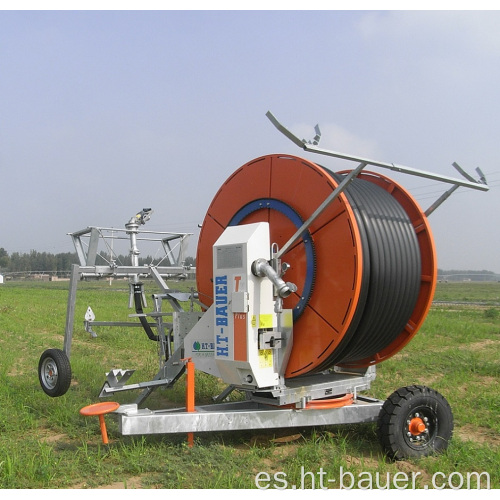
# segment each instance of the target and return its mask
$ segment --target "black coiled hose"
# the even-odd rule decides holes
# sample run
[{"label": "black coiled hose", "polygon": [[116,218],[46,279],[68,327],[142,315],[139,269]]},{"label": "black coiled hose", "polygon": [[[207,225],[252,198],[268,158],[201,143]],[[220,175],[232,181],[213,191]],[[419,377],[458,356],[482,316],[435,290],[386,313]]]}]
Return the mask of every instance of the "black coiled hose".
[{"label": "black coiled hose", "polygon": [[[334,365],[353,363],[375,355],[392,343],[402,331],[410,318],[415,306],[419,293],[421,281],[421,264],[420,251],[415,231],[409,217],[397,200],[381,187],[371,182],[361,179],[354,179],[345,191],[346,195],[355,215],[362,242],[363,260],[363,272],[360,299],[353,319],[342,341],[332,354],[319,368],[321,370]],[[338,181],[343,180],[341,175],[329,172]]]}]

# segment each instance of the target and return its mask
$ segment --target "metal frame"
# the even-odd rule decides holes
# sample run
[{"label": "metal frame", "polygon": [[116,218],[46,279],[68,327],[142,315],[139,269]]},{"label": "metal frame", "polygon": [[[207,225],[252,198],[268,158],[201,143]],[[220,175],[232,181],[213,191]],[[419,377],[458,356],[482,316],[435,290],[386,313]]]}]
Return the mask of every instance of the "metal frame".
[{"label": "metal frame", "polygon": [[291,239],[282,249],[280,253],[283,254],[290,245],[297,240],[301,233],[308,228],[316,217],[347,187],[348,183],[368,165],[387,169],[398,172],[451,184],[454,185],[437,199],[424,213],[427,217],[450,196],[455,191],[460,187],[467,187],[473,189],[484,191],[488,191],[489,189],[484,173],[478,168],[476,170],[480,178],[476,180],[466,172],[454,161],[452,165],[466,180],[459,179],[440,175],[430,172],[408,167],[402,165],[374,160],[339,152],[323,149],[317,146],[321,137],[321,133],[318,125],[315,126],[315,136],[313,141],[307,141],[299,138],[279,122],[277,118],[269,111],[265,114],[271,122],[278,130],[295,144],[306,151],[332,157],[361,163],[357,169],[353,170],[338,187],[308,220],[304,224]]},{"label": "metal frame", "polygon": [[[284,386],[258,392],[247,391],[247,401],[197,407],[195,414],[181,409],[153,411],[147,409],[139,410],[136,405],[124,405],[118,411],[120,433],[125,434],[141,434],[220,431],[229,430],[241,430],[370,422],[377,420],[383,402],[357,395],[359,391],[368,389],[375,378],[375,365],[362,370],[347,372],[338,367],[324,373],[287,380]],[[276,128],[298,146],[306,151],[357,162],[358,166],[346,175],[343,180],[285,244],[281,249],[272,255],[278,263],[280,258],[301,236],[321,213],[344,191],[351,181],[369,165],[452,184],[451,188],[442,195],[426,210],[425,215],[429,215],[461,186],[484,191],[489,190],[484,174],[477,168],[480,178],[476,181],[456,164],[452,164],[467,180],[457,179],[398,165],[322,149],[317,146],[321,137],[319,126],[315,127],[316,135],[312,141],[301,140],[280,123],[269,111],[267,116]],[[354,393],[354,404],[333,409],[306,409],[308,400],[339,396],[348,393]],[[214,400],[219,402],[226,398],[235,388],[230,386]],[[289,404],[293,408],[283,408]]]},{"label": "metal frame", "polygon": [[[136,384],[124,385],[135,370],[113,370],[107,374],[107,379],[101,391],[101,397],[105,397],[120,391],[135,389],[143,389],[135,403],[140,404],[158,387],[172,384],[184,372],[184,366],[179,361],[181,352],[172,352],[172,333],[177,314],[185,311],[180,302],[189,302],[189,313],[192,322],[197,321],[201,313],[194,312],[194,304],[198,303],[195,295],[170,289],[164,280],[170,278],[183,278],[190,268],[184,265],[188,241],[192,233],[161,232],[140,230],[139,226],[149,220],[151,209],[145,209],[127,222],[124,229],[91,226],[69,234],[74,244],[80,263],[72,265],[68,297],[63,351],[70,360],[78,280],[87,279],[103,279],[128,278],[130,284],[129,307],[132,307],[134,300],[133,293],[140,293],[142,305],[147,304],[141,279],[151,279],[158,285],[159,293],[153,294],[153,311],[149,313],[129,314],[129,319],[137,318],[141,321],[96,321],[91,308],[87,312],[84,323],[85,329],[94,337],[98,336],[92,328],[102,326],[144,327],[143,319],[147,317],[147,327],[156,329],[159,348],[159,370],[153,380]],[[139,266],[139,251],[136,244],[140,241],[156,242],[163,250],[163,254],[156,264],[145,266]],[[111,244],[115,240],[128,240],[130,244],[131,265],[117,265]],[[103,242],[110,256],[110,260],[106,266],[97,264],[99,247]],[[164,299],[170,304],[174,312],[161,312]]]},{"label": "metal frame", "polygon": [[247,401],[196,406],[194,412],[189,412],[182,409],[160,410],[138,409],[136,405],[123,405],[117,410],[119,431],[123,435],[168,434],[210,432],[300,427],[311,426],[338,425],[352,423],[365,423],[376,422],[383,402],[375,399],[360,396],[350,405],[332,409],[279,408],[252,401]]},{"label": "metal frame", "polygon": [[[214,399],[215,404],[196,406],[194,411],[182,408],[162,410],[139,409],[138,403],[121,405],[115,412],[118,416],[119,432],[124,435],[169,434],[203,432],[302,427],[307,426],[336,425],[352,423],[368,423],[377,421],[383,401],[358,394],[368,389],[376,375],[375,365],[364,369],[348,371],[338,367],[331,371],[288,380],[285,386],[259,392],[245,391],[246,401],[222,402],[236,387],[230,386],[220,395]],[[327,398],[334,398],[347,394],[352,394],[353,398],[352,404],[329,408],[308,408],[309,401]],[[142,384],[137,384],[134,388],[142,388]],[[179,364],[183,365],[182,360],[178,360]]]},{"label": "metal frame", "polygon": [[[155,242],[162,245],[164,254],[158,263],[154,265],[162,276],[170,276],[177,273],[183,273],[187,270],[183,263],[185,259],[188,241],[192,233],[157,232],[153,231],[140,230],[127,224],[127,229],[90,226],[84,229],[68,234],[72,239],[81,267],[87,269],[81,273],[87,272],[89,277],[126,277],[138,274],[148,274],[146,267],[143,272],[138,273],[138,264],[129,266],[117,265],[113,259],[106,265],[96,265],[97,255],[103,257],[98,251],[99,242],[104,242],[109,253],[113,254],[113,250],[109,242],[115,240],[131,240],[131,235],[135,235],[134,242],[141,241]],[[165,259],[168,264],[164,266],[160,265]],[[83,240],[88,238],[88,244]],[[138,250],[133,247],[133,252]]]},{"label": "metal frame", "polygon": [[336,367],[331,371],[298,377],[293,379],[286,379],[285,387],[277,387],[268,391],[254,392],[248,395],[248,398],[256,402],[264,404],[271,404],[277,406],[282,406],[291,404],[304,409],[309,401],[340,396],[346,394],[353,394],[355,399],[359,392],[368,390],[376,376],[376,366],[371,366],[357,370],[345,370],[340,367]]}]

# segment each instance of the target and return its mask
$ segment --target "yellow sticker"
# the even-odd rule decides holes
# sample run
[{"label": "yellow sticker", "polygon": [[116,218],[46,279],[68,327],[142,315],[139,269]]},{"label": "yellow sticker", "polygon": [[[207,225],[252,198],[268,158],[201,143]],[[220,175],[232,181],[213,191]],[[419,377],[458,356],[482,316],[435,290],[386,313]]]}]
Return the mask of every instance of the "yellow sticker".
[{"label": "yellow sticker", "polygon": [[272,328],[273,326],[273,315],[271,314],[262,314],[260,315],[259,316],[259,328]]},{"label": "yellow sticker", "polygon": [[259,368],[261,369],[268,368],[272,368],[273,366],[273,351],[270,349],[266,349],[264,350],[259,350]]},{"label": "yellow sticker", "polygon": [[252,315],[251,320],[251,326],[255,328],[256,326],[256,316],[254,315]]}]

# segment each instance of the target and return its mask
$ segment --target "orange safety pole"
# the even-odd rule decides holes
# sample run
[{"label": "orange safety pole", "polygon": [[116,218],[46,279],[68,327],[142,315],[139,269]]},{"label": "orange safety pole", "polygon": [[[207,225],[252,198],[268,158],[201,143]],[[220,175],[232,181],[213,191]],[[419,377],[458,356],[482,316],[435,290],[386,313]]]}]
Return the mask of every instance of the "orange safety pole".
[{"label": "orange safety pole", "polygon": [[108,444],[108,436],[105,422],[103,413],[98,415],[101,432],[102,440],[103,444]]},{"label": "orange safety pole", "polygon": [[[185,359],[186,363],[186,412],[195,412],[195,365],[191,358]],[[189,447],[193,447],[194,443],[194,433],[190,431],[187,435],[187,441]]]}]

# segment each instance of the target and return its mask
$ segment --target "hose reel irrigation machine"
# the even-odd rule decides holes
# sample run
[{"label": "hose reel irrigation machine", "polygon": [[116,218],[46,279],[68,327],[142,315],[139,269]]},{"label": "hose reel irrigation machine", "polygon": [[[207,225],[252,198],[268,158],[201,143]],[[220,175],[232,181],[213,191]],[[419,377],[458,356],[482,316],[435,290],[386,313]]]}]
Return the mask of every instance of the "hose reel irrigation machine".
[{"label": "hose reel irrigation machine", "polygon": [[[453,415],[445,398],[430,388],[416,385],[398,389],[384,402],[362,394],[376,377],[376,365],[400,351],[416,335],[431,305],[437,277],[435,248],[427,217],[459,186],[488,191],[486,180],[478,168],[479,180],[474,179],[454,163],[464,180],[318,148],[319,128],[313,141],[300,140],[268,112],[267,117],[280,132],[306,151],[354,162],[355,168],[336,173],[303,158],[287,155],[269,155],[254,159],[235,171],[220,188],[208,209],[201,228],[196,259],[197,291],[190,294],[169,289],[164,278],[183,272],[183,245],[187,234],[162,234],[159,238],[167,252],[166,264],[139,267],[137,244],[144,232],[138,228],[149,218],[150,210],[143,210],[121,230],[130,241],[131,266],[96,266],[97,245],[104,228],[88,228],[72,235],[81,263],[72,267],[63,349],[48,349],[41,355],[38,371],[42,389],[51,397],[65,395],[71,383],[70,353],[77,280],[86,277],[129,277],[131,303],[137,311],[126,325],[143,327],[148,337],[157,343],[161,367],[152,381],[128,383],[134,370],[112,369],[107,375],[99,397],[108,397],[123,391],[140,391],[134,403],[117,405],[100,412],[114,411],[122,435],[166,434],[296,427],[377,422],[382,449],[392,458],[419,457],[446,449],[453,430]],[[386,176],[365,170],[368,165],[448,183],[452,186],[424,212],[406,190]],[[187,407],[154,411],[144,407],[144,401],[157,387],[171,387],[185,372],[187,376]],[[228,386],[210,405],[194,406],[193,368],[221,379]],[[146,313],[142,277],[150,277],[159,285],[159,293],[153,295],[153,311]],[[95,336],[94,327],[121,323],[97,322],[90,307],[85,318],[86,330]],[[246,399],[227,403],[227,396],[235,389],[244,393]],[[178,258],[172,258],[172,241],[180,248]],[[169,302],[172,311],[162,311],[162,302]],[[194,304],[201,304],[201,311],[195,311]]]}]

